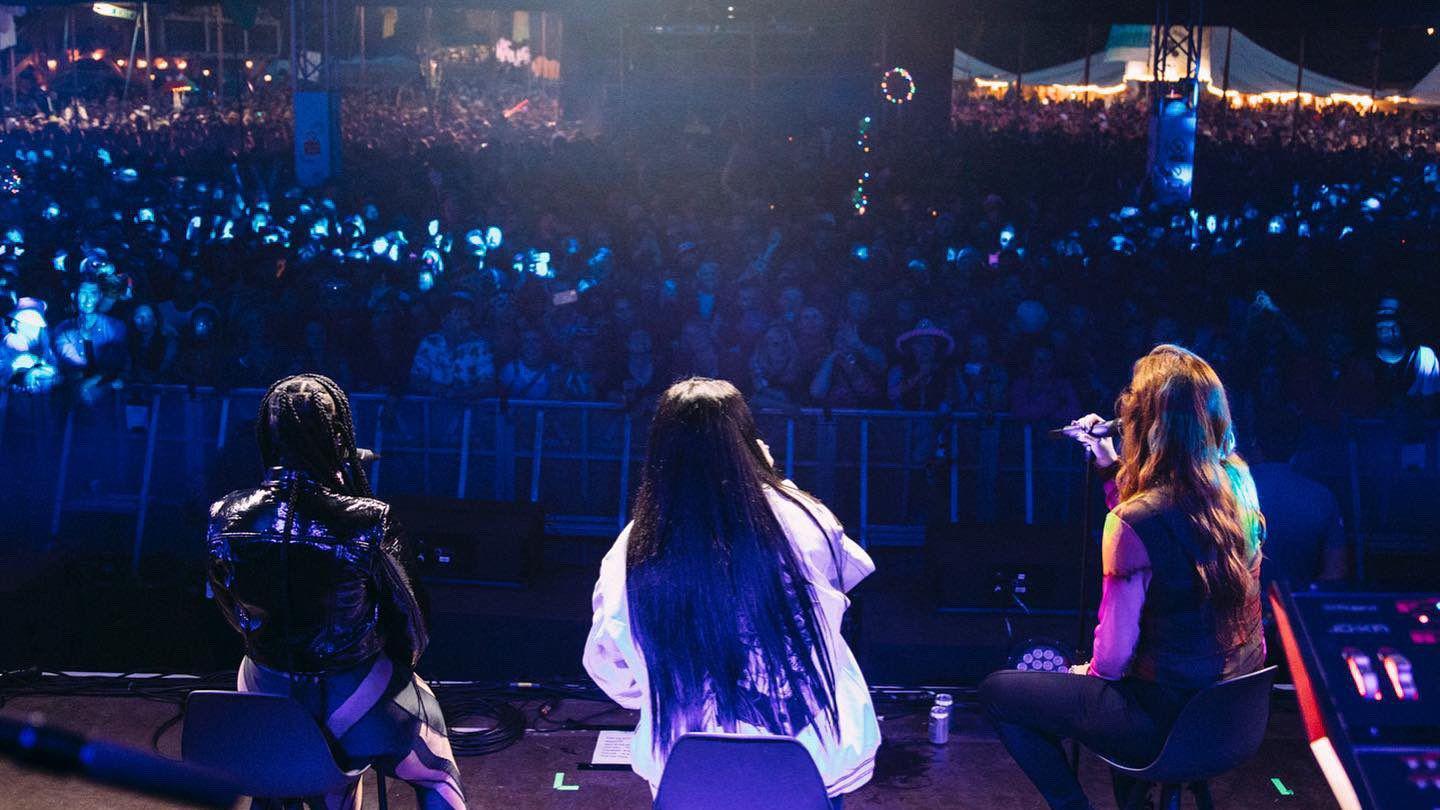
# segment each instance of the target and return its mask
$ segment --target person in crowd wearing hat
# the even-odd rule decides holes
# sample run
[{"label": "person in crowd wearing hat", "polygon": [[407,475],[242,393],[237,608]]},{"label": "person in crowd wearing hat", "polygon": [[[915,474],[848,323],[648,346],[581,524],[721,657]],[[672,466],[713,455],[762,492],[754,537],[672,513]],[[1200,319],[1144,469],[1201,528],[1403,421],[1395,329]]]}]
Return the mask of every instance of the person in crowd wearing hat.
[{"label": "person in crowd wearing hat", "polygon": [[954,370],[947,361],[954,348],[954,338],[929,318],[919,320],[915,328],[898,336],[895,341],[895,348],[904,358],[889,370],[887,381],[887,396],[892,406],[907,410],[936,410],[949,404],[955,391]]},{"label": "person in crowd wearing hat", "polygon": [[1407,399],[1423,401],[1429,409],[1433,409],[1440,396],[1440,361],[1432,347],[1410,343],[1402,322],[1399,299],[1391,294],[1381,298],[1376,311],[1376,380],[1383,405],[1396,405]]},{"label": "person in crowd wearing hat", "polygon": [[45,303],[33,298],[21,298],[7,315],[3,340],[0,344],[0,373],[5,375],[6,384],[27,392],[39,393],[49,389],[57,379],[56,358],[46,338]]},{"label": "person in crowd wearing hat", "polygon": [[1401,437],[1400,461],[1401,467],[1420,468],[1426,467],[1426,421],[1440,413],[1440,361],[1432,347],[1412,342],[1406,333],[1399,298],[1388,294],[1381,297],[1376,312],[1376,350],[1373,364],[1376,396],[1383,415],[1388,418]]}]

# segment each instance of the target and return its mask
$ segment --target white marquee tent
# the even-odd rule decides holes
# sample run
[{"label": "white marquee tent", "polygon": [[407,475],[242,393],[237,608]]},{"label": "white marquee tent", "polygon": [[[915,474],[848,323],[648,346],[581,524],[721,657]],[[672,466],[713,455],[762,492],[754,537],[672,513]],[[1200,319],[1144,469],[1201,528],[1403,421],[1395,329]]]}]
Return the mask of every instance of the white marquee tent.
[{"label": "white marquee tent", "polygon": [[1437,65],[1406,94],[1411,101],[1418,104],[1440,106],[1440,65]]},{"label": "white marquee tent", "polygon": [[[1207,91],[1217,95],[1227,86],[1232,100],[1293,100],[1298,73],[1304,101],[1370,103],[1371,90],[1306,69],[1301,75],[1298,65],[1262,47],[1237,29],[1221,27],[1206,27],[1202,36],[1200,78]],[[1130,46],[1100,51],[1089,57],[1089,83],[1085,84],[1086,58],[1024,73],[1019,77],[1026,87],[1076,94],[1086,92],[1104,94],[1124,92],[1130,82],[1151,81],[1149,59],[1136,59],[1143,51]],[[1016,73],[993,66],[956,48],[953,81],[975,80],[982,88],[994,90],[1015,83]],[[1440,103],[1440,67],[1421,83],[1435,103]],[[1392,91],[1380,92],[1381,97],[1392,96]]]}]

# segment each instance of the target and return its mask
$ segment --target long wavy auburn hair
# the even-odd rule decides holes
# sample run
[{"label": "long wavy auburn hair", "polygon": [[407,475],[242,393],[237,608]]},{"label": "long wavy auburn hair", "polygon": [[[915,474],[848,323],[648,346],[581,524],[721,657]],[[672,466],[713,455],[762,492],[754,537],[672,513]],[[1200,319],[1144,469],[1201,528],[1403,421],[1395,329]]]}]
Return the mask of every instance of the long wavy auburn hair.
[{"label": "long wavy auburn hair", "polygon": [[1227,397],[1219,377],[1203,358],[1177,345],[1161,344],[1134,363],[1132,379],[1117,401],[1116,412],[1121,421],[1121,462],[1116,480],[1122,502],[1147,492],[1166,492],[1185,513],[1199,536],[1211,540],[1210,553],[1196,562],[1198,577],[1212,605],[1221,641],[1229,646],[1243,642],[1251,617],[1246,612],[1259,587],[1256,575],[1266,526],[1248,467],[1235,451],[1236,443]]},{"label": "long wavy auburn hair", "polygon": [[632,630],[649,674],[655,750],[665,754],[683,732],[706,729],[710,721],[731,732],[740,721],[776,734],[793,735],[822,718],[838,736],[835,682],[816,599],[796,552],[772,510],[767,492],[794,499],[759,449],[754,418],[739,391],[727,381],[693,377],[672,385],[660,398],[651,429],[627,547],[627,594]]}]

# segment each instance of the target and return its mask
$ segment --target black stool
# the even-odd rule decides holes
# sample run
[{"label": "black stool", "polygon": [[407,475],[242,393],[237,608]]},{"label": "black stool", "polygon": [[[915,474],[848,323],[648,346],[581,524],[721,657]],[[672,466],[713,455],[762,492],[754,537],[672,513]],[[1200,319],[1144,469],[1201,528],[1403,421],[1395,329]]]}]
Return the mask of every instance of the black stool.
[{"label": "black stool", "polygon": [[1160,810],[1179,810],[1184,788],[1188,785],[1200,810],[1214,810],[1206,781],[1238,766],[1256,753],[1264,737],[1269,718],[1270,696],[1277,668],[1271,666],[1246,675],[1214,684],[1197,693],[1180,712],[1156,760],[1141,768],[1130,767],[1101,756],[1115,771],[1139,781],[1124,802],[1124,810],[1136,810],[1149,807],[1149,788],[1152,783],[1161,785]]},{"label": "black stool", "polygon": [[[257,799],[289,799],[295,797],[313,797],[342,790],[362,777],[367,769],[345,771],[340,768],[320,726],[301,705],[287,696],[203,690],[191,692],[187,701],[181,744],[183,759],[231,776],[247,796]],[[379,810],[387,809],[387,791],[384,776],[376,769]]]}]

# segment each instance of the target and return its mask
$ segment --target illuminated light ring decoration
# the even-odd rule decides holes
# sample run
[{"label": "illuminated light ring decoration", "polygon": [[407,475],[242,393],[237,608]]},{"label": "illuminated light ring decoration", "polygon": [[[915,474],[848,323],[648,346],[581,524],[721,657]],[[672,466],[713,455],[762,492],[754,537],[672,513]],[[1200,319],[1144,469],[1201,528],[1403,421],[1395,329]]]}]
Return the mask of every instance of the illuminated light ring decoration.
[{"label": "illuminated light ring decoration", "polygon": [[881,91],[887,101],[896,105],[901,105],[912,100],[916,91],[916,85],[912,76],[906,69],[897,66],[890,69],[882,77],[880,84]]}]

